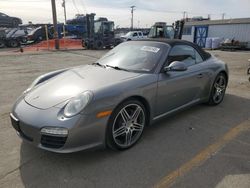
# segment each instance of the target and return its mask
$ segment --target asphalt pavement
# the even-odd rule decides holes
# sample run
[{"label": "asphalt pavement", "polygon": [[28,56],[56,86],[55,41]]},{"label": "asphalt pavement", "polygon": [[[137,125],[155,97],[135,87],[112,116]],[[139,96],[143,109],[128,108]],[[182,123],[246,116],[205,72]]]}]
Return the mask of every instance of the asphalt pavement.
[{"label": "asphalt pavement", "polygon": [[[10,123],[9,114],[11,107],[18,96],[31,82],[38,75],[61,68],[94,62],[99,57],[103,55],[106,51],[73,51],[71,52],[53,52],[38,54],[1,55],[0,66],[0,128],[0,187],[85,187],[90,188],[95,187],[108,188],[115,187],[134,188],[161,187],[206,188],[239,187],[246,188],[250,187],[250,86],[245,71],[247,64],[246,60],[250,58],[250,53],[234,52],[211,52],[217,54],[222,59],[228,62],[230,70],[230,81],[225,100],[218,106],[213,107],[201,104],[188,109],[170,117],[161,120],[146,128],[141,140],[132,148],[123,152],[116,152],[104,149],[85,151],[69,154],[57,154],[41,150],[21,141],[17,136]],[[244,129],[237,128],[244,124]]]}]

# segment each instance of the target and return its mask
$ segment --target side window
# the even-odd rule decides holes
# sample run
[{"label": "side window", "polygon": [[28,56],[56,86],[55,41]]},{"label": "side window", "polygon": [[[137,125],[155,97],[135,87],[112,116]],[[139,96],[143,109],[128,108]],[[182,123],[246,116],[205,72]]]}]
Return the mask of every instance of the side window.
[{"label": "side window", "polygon": [[142,36],[142,33],[140,32],[137,34],[140,36]]},{"label": "side window", "polygon": [[199,53],[195,50],[196,63],[200,63],[204,61],[203,60]]},{"label": "side window", "polygon": [[173,27],[171,26],[166,26],[165,29],[165,36],[170,39],[174,39],[174,36],[175,32]]},{"label": "side window", "polygon": [[133,33],[133,37],[136,37],[137,35],[137,33]]},{"label": "side window", "polygon": [[168,60],[168,64],[169,64],[174,61],[180,61],[184,62],[187,66],[191,66],[196,64],[202,62],[203,60],[199,54],[193,47],[186,45],[177,45],[173,47],[169,54]]}]

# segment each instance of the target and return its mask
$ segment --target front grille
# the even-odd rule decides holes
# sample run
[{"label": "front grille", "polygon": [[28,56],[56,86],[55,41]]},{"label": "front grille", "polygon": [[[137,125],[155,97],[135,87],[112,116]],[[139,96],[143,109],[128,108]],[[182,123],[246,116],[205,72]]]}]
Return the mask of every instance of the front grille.
[{"label": "front grille", "polygon": [[41,142],[42,146],[49,148],[59,148],[63,147],[67,139],[67,137],[54,136],[46,135],[42,135],[41,138]]}]

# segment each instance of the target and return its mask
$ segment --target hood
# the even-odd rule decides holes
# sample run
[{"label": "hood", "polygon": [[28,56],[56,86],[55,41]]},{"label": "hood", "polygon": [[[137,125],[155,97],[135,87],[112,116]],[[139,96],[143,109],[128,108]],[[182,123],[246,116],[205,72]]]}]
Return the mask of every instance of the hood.
[{"label": "hood", "polygon": [[51,107],[55,106],[85,91],[90,90],[94,92],[100,88],[114,84],[140,75],[139,73],[128,72],[114,69],[110,68],[104,68],[92,65],[83,66],[71,69],[52,78],[39,85],[30,91],[24,98],[27,103],[37,108],[42,109],[47,109]]}]

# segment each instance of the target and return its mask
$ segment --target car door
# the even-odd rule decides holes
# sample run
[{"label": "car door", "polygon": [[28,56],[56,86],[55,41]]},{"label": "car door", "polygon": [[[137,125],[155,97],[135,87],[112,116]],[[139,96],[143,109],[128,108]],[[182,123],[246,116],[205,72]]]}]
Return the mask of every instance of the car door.
[{"label": "car door", "polygon": [[204,69],[200,65],[203,61],[201,56],[192,46],[186,45],[175,45],[169,53],[167,60],[166,65],[168,65],[175,61],[180,61],[185,63],[187,67],[187,71],[170,71],[166,72],[162,71],[159,75],[158,81],[157,106],[157,116],[171,111],[188,105],[200,101],[200,96],[205,84],[209,80],[208,75]]},{"label": "car door", "polygon": [[138,40],[138,33],[136,32],[134,33],[133,34],[133,40]]},{"label": "car door", "polygon": [[138,36],[140,36],[137,38],[142,39],[143,37],[143,36],[142,32],[138,32]]}]

